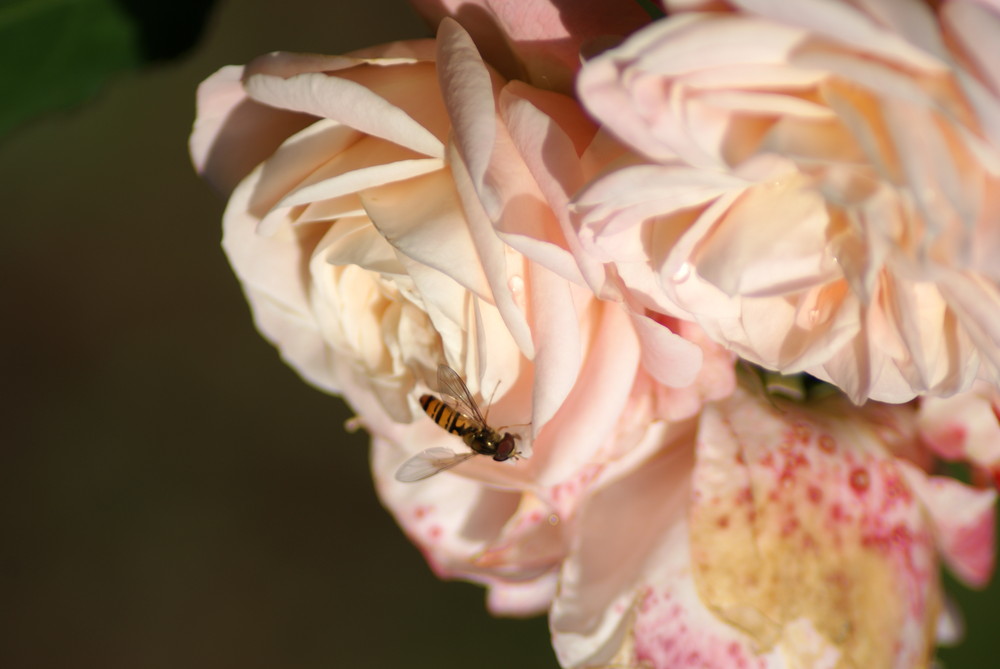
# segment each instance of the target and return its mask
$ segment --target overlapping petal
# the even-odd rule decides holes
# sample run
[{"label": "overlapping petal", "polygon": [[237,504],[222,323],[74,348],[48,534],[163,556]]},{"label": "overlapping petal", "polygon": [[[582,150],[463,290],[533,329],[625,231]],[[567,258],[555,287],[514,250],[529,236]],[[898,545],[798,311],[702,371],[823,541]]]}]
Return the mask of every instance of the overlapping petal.
[{"label": "overlapping petal", "polygon": [[[572,195],[607,163],[588,153],[597,129],[570,97],[505,80],[483,61],[469,36],[456,22],[445,20],[437,40],[392,44],[344,56],[270,54],[241,69],[227,69],[202,86],[203,113],[191,144],[196,166],[211,172],[233,134],[261,143],[218,167],[226,179],[240,178],[225,213],[223,246],[246,291],[258,327],[302,377],[328,391],[343,393],[373,436],[373,470],[381,498],[440,576],[478,581],[490,587],[490,606],[499,613],[531,614],[548,608],[579,507],[605,471],[629,472],[657,454],[662,419],[680,412],[690,417],[705,399],[731,393],[733,377],[728,357],[686,325],[653,320],[597,298],[582,267],[566,207]],[[511,425],[521,439],[517,463],[475,457],[425,483],[401,483],[393,477],[404,460],[429,447],[462,452],[469,447],[420,412],[419,395],[438,392],[435,371],[442,362],[456,370],[488,412],[490,425]],[[726,362],[701,384],[696,384],[704,352]],[[678,401],[664,403],[661,382]],[[248,104],[252,115],[237,118],[233,112]]]},{"label": "overlapping petal", "polygon": [[698,417],[659,434],[663,450],[640,469],[616,477],[604,471],[580,509],[550,617],[557,653],[564,666],[721,667],[914,667],[928,664],[939,635],[954,615],[944,609],[938,567],[943,561],[961,578],[978,585],[992,569],[995,492],[927,474],[923,466],[930,462],[918,435],[915,407],[876,405],[859,410],[841,397],[803,405],[782,402],[779,408],[742,390],[727,399],[707,405]]},{"label": "overlapping petal", "polygon": [[[627,32],[646,21],[600,0],[573,5],[547,2],[417,3],[429,17],[446,15],[436,39],[395,43],[340,56],[270,54],[243,68],[225,68],[202,85],[190,152],[197,168],[231,196],[224,219],[224,248],[244,287],[259,329],[307,381],[346,398],[372,436],[372,469],[380,498],[438,575],[484,584],[491,612],[504,615],[549,614],[558,660],[566,667],[898,668],[927,665],[939,634],[955,621],[942,604],[940,565],[977,588],[994,568],[994,482],[1000,478],[1000,401],[993,381],[1000,365],[996,214],[1000,211],[1000,71],[983,36],[1000,21],[993,1],[959,0],[903,11],[897,2],[668,2],[673,14],[584,66],[580,91],[589,112],[560,90],[576,70],[576,55],[603,32]],[[434,377],[441,362],[456,370],[496,427],[517,433],[518,456],[505,463],[478,456],[416,484],[394,478],[402,463],[425,448],[466,452],[469,446],[420,411],[419,395],[440,392]],[[855,402],[875,398],[899,403],[858,406],[838,395],[802,393],[798,403],[736,384],[736,358],[833,381]],[[969,484],[939,475],[941,460],[969,463]]]},{"label": "overlapping petal", "polygon": [[1000,102],[995,65],[981,32],[1000,22],[1000,13],[978,2],[944,2],[938,15],[921,2],[834,3],[816,0],[792,3],[743,0],[726,3],[730,11],[702,12],[683,2],[670,17],[641,30],[620,46],[588,62],[580,74],[579,95],[598,120],[643,158],[587,187],[575,200],[576,226],[590,256],[603,262],[611,279],[644,307],[696,320],[712,338],[752,362],[786,373],[806,371],[839,386],[855,400],[907,401],[920,394],[947,396],[968,388],[975,379],[1000,380],[1000,277],[997,273],[1000,155],[996,124]]},{"label": "overlapping petal", "polygon": [[591,43],[604,39],[620,39],[648,22],[649,18],[638,3],[623,3],[616,0],[578,0],[568,3],[545,0],[520,0],[513,2],[502,0],[409,0],[431,26],[437,26],[446,17],[454,18],[471,34],[477,48],[495,68],[508,78],[527,81],[541,88],[567,93],[572,91],[573,77],[580,66],[581,54]]}]

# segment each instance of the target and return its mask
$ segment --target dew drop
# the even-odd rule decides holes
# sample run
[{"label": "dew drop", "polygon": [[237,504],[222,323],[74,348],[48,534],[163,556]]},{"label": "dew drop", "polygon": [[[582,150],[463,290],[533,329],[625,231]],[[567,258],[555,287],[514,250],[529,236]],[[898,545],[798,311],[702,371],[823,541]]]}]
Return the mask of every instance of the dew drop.
[{"label": "dew drop", "polygon": [[673,282],[680,284],[686,281],[691,277],[692,271],[692,265],[688,262],[683,262],[674,273],[672,277]]},{"label": "dew drop", "polygon": [[515,296],[519,296],[524,290],[524,279],[516,274],[508,279],[508,288]]}]

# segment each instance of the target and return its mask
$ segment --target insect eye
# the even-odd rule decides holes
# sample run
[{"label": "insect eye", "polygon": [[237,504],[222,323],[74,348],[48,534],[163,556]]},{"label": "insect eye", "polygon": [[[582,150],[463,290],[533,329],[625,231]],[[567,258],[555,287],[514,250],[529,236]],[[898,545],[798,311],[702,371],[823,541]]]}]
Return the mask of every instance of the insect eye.
[{"label": "insect eye", "polygon": [[515,439],[510,433],[506,433],[497,446],[496,452],[493,458],[496,461],[503,461],[509,459],[513,455],[515,448]]}]

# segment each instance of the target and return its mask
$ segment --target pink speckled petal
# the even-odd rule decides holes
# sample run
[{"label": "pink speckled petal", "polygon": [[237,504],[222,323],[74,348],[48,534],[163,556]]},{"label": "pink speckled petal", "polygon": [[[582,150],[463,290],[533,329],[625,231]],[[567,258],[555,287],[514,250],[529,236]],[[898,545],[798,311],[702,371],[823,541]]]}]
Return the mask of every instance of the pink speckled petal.
[{"label": "pink speckled petal", "polygon": [[487,595],[487,607],[494,615],[523,617],[544,614],[548,609],[557,591],[558,585],[558,572],[552,571],[530,580],[518,582],[498,582],[490,586]]},{"label": "pink speckled petal", "polygon": [[[380,498],[412,541],[421,549],[435,573],[441,578],[465,578],[485,583],[492,583],[491,569],[474,567],[475,559],[493,542],[517,511],[520,497],[518,493],[498,490],[458,474],[464,465],[437,475],[431,482],[403,483],[394,480],[395,472],[408,456],[390,443],[375,437],[372,447],[372,468]],[[442,441],[433,433],[442,431],[434,425],[409,432],[411,438],[426,435],[426,445],[439,445],[452,442]],[[421,447],[413,447],[414,454]]]},{"label": "pink speckled petal", "polygon": [[957,577],[972,587],[984,587],[992,575],[995,564],[995,507],[998,493],[993,489],[975,489],[951,478],[941,477],[927,477],[923,472],[907,466],[904,470],[911,487],[920,497],[934,524],[937,543],[946,563]]},{"label": "pink speckled petal", "polygon": [[[805,630],[859,666],[904,668],[924,665],[941,609],[933,531],[925,520],[924,509],[870,419],[841,399],[809,412],[789,405],[779,411],[762,400],[737,393],[730,401],[706,408],[701,418],[694,478],[695,501],[692,513],[692,560],[701,595],[715,613],[748,633],[762,649],[778,648],[808,667],[816,647],[804,651],[791,639]],[[903,424],[912,420],[909,408],[902,407],[892,416]]]},{"label": "pink speckled petal", "polygon": [[503,569],[504,573],[512,574],[515,567],[521,576],[533,579],[552,572],[565,556],[565,539],[563,530],[548,503],[531,493],[526,493],[521,496],[518,508],[488,547],[475,558],[476,567]]},{"label": "pink speckled petal", "polygon": [[609,482],[586,497],[577,522],[579,528],[562,569],[560,588],[550,614],[553,644],[563,667],[600,666],[611,662],[626,642],[631,611],[644,584],[673,565],[685,561],[686,527],[684,520],[687,510],[691,458],[690,445],[679,445],[621,479]]},{"label": "pink speckled petal", "polygon": [[976,385],[975,390],[944,398],[927,397],[921,400],[919,422],[921,433],[926,442],[942,457],[949,460],[967,460],[986,469],[1000,467],[1000,422],[997,410],[1000,405],[1000,394],[986,383]]},{"label": "pink speckled petal", "polygon": [[[686,541],[679,539],[673,547],[671,558],[658,575],[639,591],[633,630],[635,660],[652,669],[783,669],[787,666],[778,656],[757,656],[752,639],[734,627],[726,624],[710,611],[700,597],[689,564],[685,564],[689,547]],[[818,664],[798,665],[815,669],[825,665]]]}]

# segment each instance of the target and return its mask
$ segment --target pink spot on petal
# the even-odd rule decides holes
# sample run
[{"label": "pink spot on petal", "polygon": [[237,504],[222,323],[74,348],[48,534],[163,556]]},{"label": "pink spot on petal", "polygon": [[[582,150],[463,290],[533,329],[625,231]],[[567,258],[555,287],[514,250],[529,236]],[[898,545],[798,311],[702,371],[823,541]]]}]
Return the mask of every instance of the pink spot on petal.
[{"label": "pink spot on petal", "polygon": [[909,545],[912,541],[912,535],[908,528],[902,526],[898,526],[893,529],[891,535],[893,541],[899,544]]},{"label": "pink spot on petal", "polygon": [[862,468],[855,468],[850,474],[850,485],[857,493],[862,494],[866,492],[870,485],[870,477],[868,471]]},{"label": "pink spot on petal", "polygon": [[811,431],[808,425],[801,423],[799,423],[793,426],[793,431],[796,438],[800,443],[807,444],[811,437]]}]

